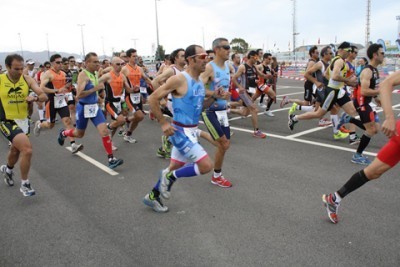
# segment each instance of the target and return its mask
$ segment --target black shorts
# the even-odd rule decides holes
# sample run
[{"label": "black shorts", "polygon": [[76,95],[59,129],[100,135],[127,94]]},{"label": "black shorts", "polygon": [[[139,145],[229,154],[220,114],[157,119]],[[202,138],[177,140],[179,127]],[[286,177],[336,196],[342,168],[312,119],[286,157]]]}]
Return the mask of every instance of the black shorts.
[{"label": "black shorts", "polygon": [[368,104],[366,104],[362,106],[359,106],[353,99],[353,102],[360,117],[360,119],[363,124],[376,121],[375,118],[376,114],[373,110],[371,106]]},{"label": "black shorts", "polygon": [[55,123],[55,121],[57,113],[58,113],[61,118],[70,117],[70,112],[68,106],[66,106],[59,108],[55,108],[54,105],[54,100],[55,99],[51,100],[53,98],[48,98],[51,99],[47,101],[46,104],[45,115],[46,113],[46,119],[51,123]]},{"label": "black shorts", "polygon": [[201,114],[205,125],[207,128],[210,134],[214,140],[218,140],[220,138],[225,135],[229,141],[230,137],[230,129],[229,125],[227,126],[223,126],[219,120],[215,111],[205,111]]},{"label": "black shorts", "polygon": [[312,83],[305,82],[304,87],[304,100],[307,101],[311,102],[313,98],[313,88]]},{"label": "black shorts", "polygon": [[325,97],[325,88],[321,89],[317,89],[315,94],[316,96],[315,95],[316,102],[321,103],[323,103],[323,101]]},{"label": "black shorts", "polygon": [[[15,137],[19,134],[25,134],[23,130],[15,123],[15,121],[8,120],[6,121],[1,121],[0,124],[0,130],[5,137],[6,137],[11,143]],[[30,130],[29,129],[27,135],[29,135]]]},{"label": "black shorts", "polygon": [[340,90],[339,89],[335,89],[328,87],[326,87],[325,92],[325,97],[323,102],[321,106],[321,108],[327,111],[330,111],[335,104],[339,104],[337,105],[342,106],[347,103],[351,101],[351,100],[348,94],[346,93],[344,93],[342,97],[338,98]]}]

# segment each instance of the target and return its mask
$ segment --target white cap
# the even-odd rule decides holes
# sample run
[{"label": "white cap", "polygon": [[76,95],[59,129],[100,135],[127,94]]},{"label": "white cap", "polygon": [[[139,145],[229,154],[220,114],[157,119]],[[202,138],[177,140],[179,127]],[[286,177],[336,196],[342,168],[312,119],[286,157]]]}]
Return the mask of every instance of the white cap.
[{"label": "white cap", "polygon": [[76,59],[76,63],[83,63],[82,59],[78,59],[80,58]]},{"label": "white cap", "polygon": [[25,62],[29,65],[35,64],[35,62],[31,59],[30,59]]}]

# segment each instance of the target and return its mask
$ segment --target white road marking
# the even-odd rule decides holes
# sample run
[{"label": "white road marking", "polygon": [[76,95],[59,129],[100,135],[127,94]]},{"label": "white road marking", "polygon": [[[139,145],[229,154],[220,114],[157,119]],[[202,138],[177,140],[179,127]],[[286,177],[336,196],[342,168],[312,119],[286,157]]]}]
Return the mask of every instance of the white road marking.
[{"label": "white road marking", "polygon": [[[92,158],[81,152],[78,152],[74,155],[76,155],[87,161],[102,170],[113,176],[120,174],[99,162]],[[72,151],[72,148],[70,147],[66,147],[67,150]]]}]

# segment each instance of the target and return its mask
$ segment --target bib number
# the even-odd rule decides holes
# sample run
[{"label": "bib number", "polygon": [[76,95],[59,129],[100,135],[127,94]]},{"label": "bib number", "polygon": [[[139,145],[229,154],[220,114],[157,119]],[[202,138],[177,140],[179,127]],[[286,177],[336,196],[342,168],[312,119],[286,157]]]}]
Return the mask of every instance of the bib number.
[{"label": "bib number", "polygon": [[54,97],[54,107],[57,109],[67,106],[66,100],[65,99],[65,95],[63,94],[56,94]]},{"label": "bib number", "polygon": [[117,114],[120,114],[122,112],[121,103],[122,102],[114,102],[112,103],[117,110]]},{"label": "bib number", "polygon": [[27,119],[16,119],[14,120],[16,124],[17,124],[19,128],[21,128],[24,133],[27,134],[29,133],[29,120]]},{"label": "bib number", "polygon": [[139,104],[140,102],[140,95],[141,97],[140,93],[132,93],[134,94],[130,94],[130,97],[133,104]]},{"label": "bib number", "polygon": [[229,127],[228,115],[227,114],[226,110],[221,110],[223,111],[215,111],[215,113],[221,126],[225,127]]},{"label": "bib number", "polygon": [[197,127],[193,127],[195,128],[183,128],[185,135],[189,138],[192,143],[196,143],[198,142],[197,131]]},{"label": "bib number", "polygon": [[249,93],[254,94],[256,92],[256,88],[254,87],[249,87],[248,90]]},{"label": "bib number", "polygon": [[99,108],[97,104],[86,104],[88,105],[84,105],[84,118],[92,118],[97,116],[97,113]]}]

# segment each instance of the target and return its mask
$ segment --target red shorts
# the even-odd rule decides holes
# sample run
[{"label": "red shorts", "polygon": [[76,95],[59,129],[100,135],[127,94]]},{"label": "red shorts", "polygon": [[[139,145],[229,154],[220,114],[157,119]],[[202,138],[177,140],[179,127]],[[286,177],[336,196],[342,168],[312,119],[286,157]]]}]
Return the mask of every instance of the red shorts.
[{"label": "red shorts", "polygon": [[[393,136],[385,146],[381,148],[381,149],[378,153],[377,158],[381,161],[390,166],[393,167],[400,161],[400,136]],[[396,124],[396,130],[399,135],[400,133],[400,119]]]}]

